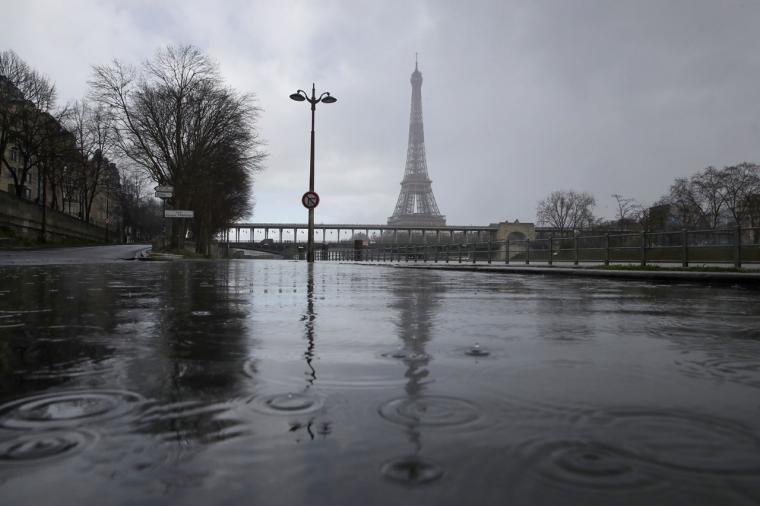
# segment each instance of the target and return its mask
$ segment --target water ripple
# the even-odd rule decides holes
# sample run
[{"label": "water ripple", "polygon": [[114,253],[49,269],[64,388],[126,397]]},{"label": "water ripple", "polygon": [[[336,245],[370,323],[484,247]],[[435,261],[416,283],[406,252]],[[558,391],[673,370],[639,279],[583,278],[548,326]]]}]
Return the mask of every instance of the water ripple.
[{"label": "water ripple", "polygon": [[253,405],[255,410],[268,414],[301,414],[313,412],[322,408],[324,404],[324,400],[321,396],[307,392],[290,392],[258,397],[253,399]]},{"label": "water ripple", "polygon": [[90,390],[86,391],[72,391],[37,395],[16,400],[0,406],[0,427],[12,429],[25,429],[40,430],[58,427],[70,427],[117,418],[127,414],[144,399],[136,393],[114,390]]},{"label": "water ripple", "polygon": [[387,462],[382,465],[380,471],[383,476],[391,481],[409,486],[415,486],[430,483],[439,479],[443,474],[443,470],[439,467],[423,460],[418,457],[413,455],[399,458]]},{"label": "water ripple", "polygon": [[467,425],[479,421],[482,417],[480,410],[473,404],[468,401],[452,397],[430,395],[412,398],[400,398],[391,400],[381,405],[378,411],[383,418],[393,423],[403,425],[416,425],[432,427],[446,427]]},{"label": "water ripple", "polygon": [[621,410],[608,413],[610,418],[606,428],[609,438],[625,441],[625,448],[640,459],[654,465],[687,472],[734,475],[749,474],[760,474],[760,438],[757,434],[740,424],[731,421],[689,412],[633,410]]},{"label": "water ripple", "polygon": [[0,443],[0,465],[13,465],[36,464],[71,456],[97,441],[97,435],[92,432],[78,429],[76,430],[66,430],[44,431],[36,433],[28,433],[22,434]]},{"label": "water ripple", "polygon": [[572,440],[531,440],[520,446],[518,450],[531,465],[532,470],[548,481],[579,488],[602,490],[625,490],[645,488],[657,484],[657,478],[632,456],[620,449],[594,441]]},{"label": "water ripple", "polygon": [[719,357],[703,360],[697,360],[686,362],[677,361],[676,365],[680,366],[686,374],[697,377],[701,377],[705,376],[755,387],[760,387],[760,360],[750,357],[745,358],[737,357]]}]

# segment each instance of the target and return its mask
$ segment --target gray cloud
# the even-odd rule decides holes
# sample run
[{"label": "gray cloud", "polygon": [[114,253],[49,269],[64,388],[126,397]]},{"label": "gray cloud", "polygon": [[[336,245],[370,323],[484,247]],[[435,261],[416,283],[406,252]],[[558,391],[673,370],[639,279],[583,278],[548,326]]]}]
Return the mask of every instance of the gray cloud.
[{"label": "gray cloud", "polygon": [[315,83],[339,98],[338,104],[320,106],[317,115],[317,189],[322,196],[317,221],[382,222],[392,213],[404,168],[414,52],[420,52],[428,164],[438,205],[451,224],[480,224],[503,219],[533,220],[537,201],[554,189],[567,188],[590,191],[598,197],[600,214],[612,215],[610,193],[623,193],[648,203],[662,195],[675,177],[689,174],[705,166],[760,159],[759,53],[755,41],[760,5],[753,1],[640,0],[623,2],[596,1],[364,2],[194,2],[79,2],[17,2],[6,7],[9,28],[0,33],[0,46],[11,48],[58,83],[62,101],[84,96],[90,65],[118,58],[135,63],[151,55],[161,44],[193,42],[219,61],[224,77],[236,88],[255,92],[264,111],[260,125],[271,155],[266,171],[257,178],[255,221],[306,220],[299,196],[306,189],[308,173],[308,108],[287,99],[288,93]]}]

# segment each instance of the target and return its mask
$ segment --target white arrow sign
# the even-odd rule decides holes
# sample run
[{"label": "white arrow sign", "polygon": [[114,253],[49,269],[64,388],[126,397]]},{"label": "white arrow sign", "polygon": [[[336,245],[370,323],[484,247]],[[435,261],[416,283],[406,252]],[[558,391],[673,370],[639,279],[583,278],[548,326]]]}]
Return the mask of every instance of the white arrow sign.
[{"label": "white arrow sign", "polygon": [[154,188],[156,192],[173,192],[174,188],[173,186],[165,185],[159,185]]},{"label": "white arrow sign", "polygon": [[169,198],[173,197],[173,192],[169,191],[156,191],[155,193],[155,197],[158,198],[162,199]]},{"label": "white arrow sign", "polygon": [[165,218],[193,218],[195,213],[191,210],[165,210]]}]

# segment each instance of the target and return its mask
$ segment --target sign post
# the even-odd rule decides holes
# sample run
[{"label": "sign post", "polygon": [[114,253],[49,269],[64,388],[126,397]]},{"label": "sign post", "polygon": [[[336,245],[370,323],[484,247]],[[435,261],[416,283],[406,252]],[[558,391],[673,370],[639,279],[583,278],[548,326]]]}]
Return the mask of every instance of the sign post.
[{"label": "sign post", "polygon": [[[308,233],[307,252],[306,256],[307,262],[314,262],[315,257],[314,250],[314,210],[319,203],[319,196],[313,189],[313,178],[310,182],[310,190],[303,194],[301,201],[304,206],[308,209]],[[313,131],[312,133],[312,170],[313,168]],[[312,171],[312,179],[313,177],[313,169]]]},{"label": "sign post", "polygon": [[167,231],[166,222],[167,215],[166,214],[166,200],[173,197],[174,187],[169,185],[158,185],[154,187],[155,193],[155,197],[161,199],[162,201],[164,216],[163,230],[164,238],[164,242],[166,239],[166,235]]}]

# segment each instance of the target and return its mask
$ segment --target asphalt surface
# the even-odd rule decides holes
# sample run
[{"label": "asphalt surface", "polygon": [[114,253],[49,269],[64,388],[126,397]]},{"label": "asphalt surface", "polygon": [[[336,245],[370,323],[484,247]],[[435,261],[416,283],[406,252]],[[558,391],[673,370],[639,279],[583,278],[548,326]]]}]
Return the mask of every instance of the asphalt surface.
[{"label": "asphalt surface", "polygon": [[128,244],[124,245],[113,245],[77,247],[11,250],[0,250],[0,265],[40,265],[73,264],[105,263],[129,260],[134,260],[141,252],[150,248],[150,244]]}]

